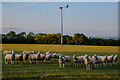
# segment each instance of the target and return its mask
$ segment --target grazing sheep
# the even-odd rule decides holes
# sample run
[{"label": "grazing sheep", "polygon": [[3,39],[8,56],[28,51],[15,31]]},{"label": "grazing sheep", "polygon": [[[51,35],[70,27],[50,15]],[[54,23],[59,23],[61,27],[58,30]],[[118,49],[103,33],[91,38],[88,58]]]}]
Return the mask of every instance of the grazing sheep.
[{"label": "grazing sheep", "polygon": [[60,58],[58,57],[62,54],[60,53],[58,54],[56,54],[55,58],[58,59]]},{"label": "grazing sheep", "polygon": [[32,63],[32,61],[36,61],[37,64],[38,62],[38,61],[40,58],[40,52],[37,53],[39,54],[30,54],[29,57],[30,63]]},{"label": "grazing sheep", "polygon": [[18,63],[18,60],[20,65],[20,60],[22,64],[23,58],[23,54],[15,54],[15,62],[16,60]]},{"label": "grazing sheep", "polygon": [[25,64],[28,58],[29,54],[23,54],[23,61]]},{"label": "grazing sheep", "polygon": [[6,54],[5,57],[5,64],[8,64],[8,60],[9,62],[10,60],[12,65],[14,60],[15,62],[15,52],[16,51],[12,50],[12,54]]},{"label": "grazing sheep", "polygon": [[61,54],[62,53],[56,54],[58,53],[55,53],[51,55],[51,59],[54,60],[55,59],[59,59],[59,57]]},{"label": "grazing sheep", "polygon": [[66,61],[66,65],[69,64],[70,65],[71,60],[70,56],[64,56],[63,54],[63,58],[64,57]]},{"label": "grazing sheep", "polygon": [[83,57],[84,63],[86,65],[86,69],[90,69],[89,70],[92,68],[91,65],[94,64],[93,59],[91,58],[87,55],[83,56],[80,57]]},{"label": "grazing sheep", "polygon": [[8,51],[6,50],[4,51],[3,52],[4,56],[7,54],[12,54],[13,49],[12,51]]},{"label": "grazing sheep", "polygon": [[35,53],[34,49],[33,51],[23,51],[23,54],[31,54]]},{"label": "grazing sheep", "polygon": [[44,61],[44,60],[46,56],[46,54],[40,54],[40,60],[43,61]]},{"label": "grazing sheep", "polygon": [[56,53],[52,54],[51,53],[51,58],[53,61],[56,57]]},{"label": "grazing sheep", "polygon": [[107,56],[106,55],[104,56],[97,56],[100,57],[103,64],[105,67],[107,64]]},{"label": "grazing sheep", "polygon": [[84,62],[83,58],[79,56],[78,58],[76,55],[73,55],[73,60],[75,63],[75,67],[78,67],[78,63],[83,64],[81,63],[85,63]]},{"label": "grazing sheep", "polygon": [[113,60],[114,56],[112,54],[111,56],[107,56],[107,61],[110,65],[111,67],[113,63]]},{"label": "grazing sheep", "polygon": [[51,59],[51,55],[53,54],[46,54],[44,61],[45,62],[50,60]]},{"label": "grazing sheep", "polygon": [[65,57],[61,56],[59,56],[59,61],[58,59],[59,63],[59,67],[61,68],[62,63],[63,65],[63,69],[65,66],[65,61],[66,63]]},{"label": "grazing sheep", "polygon": [[113,59],[113,64],[117,64],[117,61],[118,55],[115,55]]},{"label": "grazing sheep", "polygon": [[50,54],[52,52],[50,51],[49,51],[44,54]]},{"label": "grazing sheep", "polygon": [[92,58],[96,69],[96,64],[98,69],[98,63],[101,67],[101,58],[95,54],[96,55],[92,56]]}]

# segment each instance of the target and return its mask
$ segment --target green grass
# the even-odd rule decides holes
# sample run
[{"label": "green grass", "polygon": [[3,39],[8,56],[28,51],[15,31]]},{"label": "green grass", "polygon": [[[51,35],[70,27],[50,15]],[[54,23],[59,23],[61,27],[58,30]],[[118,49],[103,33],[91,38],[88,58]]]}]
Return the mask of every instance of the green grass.
[{"label": "green grass", "polygon": [[[21,64],[5,64],[4,60],[4,56],[2,56],[2,78],[120,78],[118,75],[119,75],[118,68],[118,67],[119,66],[115,65],[111,67],[107,66],[109,67],[104,67],[102,66],[101,68],[88,70],[85,69],[84,65],[80,67],[80,66],[76,68],[75,69],[74,64],[73,59],[72,61],[71,59],[71,64],[72,65],[69,65],[64,68],[59,68],[58,60],[51,61],[47,63],[41,63],[41,62],[38,64],[35,63],[31,64],[29,63],[29,59],[25,65],[25,63]],[[78,52],[80,51],[73,52],[71,49],[71,52],[67,50],[65,51],[66,50],[62,51],[61,51],[62,54],[71,56],[71,58],[72,59],[72,56],[74,54],[78,56],[87,54],[91,56],[91,55],[95,54],[102,55],[106,55],[117,54],[119,53],[112,52],[108,52],[110,53],[103,51],[105,52],[100,51],[102,52],[94,52],[96,51],[90,52]],[[11,47],[13,48],[12,49],[17,50],[17,51],[15,52],[17,53],[21,53],[22,51],[23,50],[18,47],[20,46],[16,46],[16,48]],[[41,48],[39,49],[42,50],[42,54],[46,52],[44,50],[46,50],[47,52],[48,51],[47,47],[44,46]],[[4,45],[3,50],[9,50],[12,48],[9,47],[8,49],[8,43],[6,47],[6,45]],[[53,50],[52,53],[55,52],[61,52],[58,49],[58,51]],[[24,47],[28,46],[27,45],[27,44],[25,45],[21,45]],[[94,46],[92,47],[94,51],[94,48],[93,47],[97,48],[95,47],[97,46]],[[70,45],[69,47],[74,47]],[[37,47],[39,45],[37,44],[36,44]],[[33,48],[35,48],[35,45],[34,46]],[[98,47],[101,48],[101,46]],[[43,47],[44,47],[43,51],[42,49],[43,49]],[[72,49],[77,49],[75,48],[74,48]],[[11,45],[10,43],[9,46]],[[41,45],[39,46],[41,47]],[[53,46],[52,44],[51,46]],[[30,45],[29,47],[31,47]],[[83,47],[82,49],[84,49]],[[16,49],[20,49],[18,50]],[[33,49],[35,50],[37,49]]]}]

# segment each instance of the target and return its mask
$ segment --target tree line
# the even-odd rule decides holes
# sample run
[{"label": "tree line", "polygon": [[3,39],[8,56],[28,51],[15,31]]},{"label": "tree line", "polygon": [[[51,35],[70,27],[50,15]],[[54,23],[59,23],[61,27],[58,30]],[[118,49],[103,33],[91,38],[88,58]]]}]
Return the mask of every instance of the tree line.
[{"label": "tree line", "polygon": [[[60,44],[61,42],[61,35],[60,33],[54,34],[46,34],[40,33],[34,34],[33,32],[29,32],[27,35],[25,32],[21,32],[17,34],[13,31],[11,31],[5,34],[2,34],[2,43],[7,44]],[[93,45],[108,46],[119,46],[119,44],[118,44],[120,41],[120,40],[110,39],[109,39],[93,38],[85,36],[82,32],[81,34],[79,33],[75,33],[74,36],[64,35],[63,36],[63,42],[64,44],[73,45]]]}]

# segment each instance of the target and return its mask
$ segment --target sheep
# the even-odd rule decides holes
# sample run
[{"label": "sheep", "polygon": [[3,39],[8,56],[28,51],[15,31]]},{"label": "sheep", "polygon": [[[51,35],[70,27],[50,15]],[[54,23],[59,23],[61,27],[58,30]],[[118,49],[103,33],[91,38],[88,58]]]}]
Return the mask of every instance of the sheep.
[{"label": "sheep", "polygon": [[56,54],[58,53],[55,53],[51,55],[51,59],[54,60],[54,59],[58,59],[61,54],[62,53]]},{"label": "sheep", "polygon": [[43,61],[44,61],[44,60],[46,56],[46,54],[40,54],[40,60]]},{"label": "sheep", "polygon": [[104,56],[97,56],[101,58],[101,61],[105,67],[107,64],[107,56],[106,55]]},{"label": "sheep", "polygon": [[23,51],[23,54],[31,54],[35,53],[34,49],[33,51]]},{"label": "sheep", "polygon": [[19,61],[19,65],[21,60],[22,63],[23,59],[23,54],[15,54],[15,61]]},{"label": "sheep", "polygon": [[56,53],[52,54],[51,53],[51,58],[53,61],[56,57]]},{"label": "sheep", "polygon": [[44,54],[50,54],[52,52],[50,51],[49,51]]},{"label": "sheep", "polygon": [[114,56],[112,54],[111,56],[107,56],[107,61],[110,65],[111,67],[113,63],[113,60]]},{"label": "sheep", "polygon": [[60,58],[58,57],[62,54],[60,53],[58,54],[56,54],[55,58],[58,59]]},{"label": "sheep", "polygon": [[84,63],[84,61],[82,57],[78,57],[75,55],[73,55],[73,60],[75,63],[75,67],[78,67],[78,63],[81,63],[79,64]]},{"label": "sheep", "polygon": [[40,58],[40,52],[37,53],[39,54],[31,54],[30,53],[29,58],[31,64],[33,60],[35,60],[37,64],[38,62],[38,61]]},{"label": "sheep", "polygon": [[95,54],[96,55],[92,56],[92,58],[96,69],[96,64],[98,69],[98,63],[101,67],[101,58]]},{"label": "sheep", "polygon": [[117,61],[118,55],[115,55],[113,59],[113,64],[117,64]]},{"label": "sheep", "polygon": [[46,54],[44,61],[45,62],[50,60],[51,59],[51,55],[53,54]]},{"label": "sheep", "polygon": [[12,54],[13,49],[12,51],[8,51],[6,50],[4,51],[3,52],[4,56],[7,54]]},{"label": "sheep", "polygon": [[25,64],[28,58],[29,54],[25,53],[24,55],[23,53],[23,61]]},{"label": "sheep", "polygon": [[83,57],[84,63],[86,65],[86,69],[90,69],[89,70],[92,68],[91,65],[94,64],[93,59],[91,58],[87,55],[83,56],[80,57]]},{"label": "sheep", "polygon": [[64,56],[63,54],[64,59],[65,57],[66,62],[65,62],[67,66],[67,62],[70,66],[71,59],[70,56]]},{"label": "sheep", "polygon": [[5,64],[8,64],[8,60],[9,62],[10,60],[12,65],[14,60],[15,62],[15,52],[16,51],[12,50],[12,54],[6,54],[5,57]]},{"label": "sheep", "polygon": [[65,64],[66,60],[64,56],[59,56],[59,61],[58,59],[60,69],[61,67],[62,63],[63,65],[63,69],[65,66]]}]

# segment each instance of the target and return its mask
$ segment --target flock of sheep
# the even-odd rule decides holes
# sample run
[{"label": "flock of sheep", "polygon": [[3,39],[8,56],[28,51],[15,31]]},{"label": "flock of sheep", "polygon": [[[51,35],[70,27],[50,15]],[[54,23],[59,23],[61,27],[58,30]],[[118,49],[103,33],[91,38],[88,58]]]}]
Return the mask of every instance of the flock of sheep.
[{"label": "flock of sheep", "polygon": [[[15,51],[14,50],[10,51],[5,50],[4,52],[3,50],[3,53],[5,57],[5,64],[9,64],[8,63],[10,60],[12,65],[13,64],[16,62],[22,63],[24,62],[25,64],[28,58],[31,64],[33,61],[36,61],[36,63],[39,63],[39,61],[46,62],[52,60],[57,59],[59,63],[59,67],[63,66],[63,68],[69,64],[70,66],[71,58],[70,56],[65,56],[59,53],[60,54],[55,53],[53,54],[52,55],[50,51],[45,53],[46,54],[41,54],[41,52],[39,52],[36,54],[35,55],[35,51],[24,51],[20,54],[15,54]],[[98,68],[99,65],[101,68],[101,64],[103,64],[103,66],[109,66],[107,65],[112,66],[113,64],[117,64],[117,61],[118,55],[104,56],[99,56],[95,54],[95,56],[94,54],[91,58],[89,55],[79,56],[78,57],[75,55],[73,55],[73,60],[75,64],[75,67],[78,67],[79,63],[81,65],[85,65],[87,70],[88,69],[90,70],[93,66],[91,65],[94,65],[95,68]]]}]

